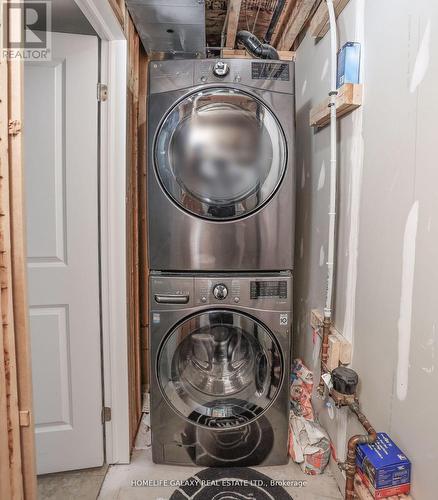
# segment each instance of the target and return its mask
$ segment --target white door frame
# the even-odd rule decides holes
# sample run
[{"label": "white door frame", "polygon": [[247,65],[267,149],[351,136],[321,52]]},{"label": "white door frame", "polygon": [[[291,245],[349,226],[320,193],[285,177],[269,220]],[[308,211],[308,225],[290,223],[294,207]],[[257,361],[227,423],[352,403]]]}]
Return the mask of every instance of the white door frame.
[{"label": "white door frame", "polygon": [[107,0],[74,0],[95,30],[101,40],[101,82],[108,85],[108,100],[101,103],[100,136],[100,211],[101,244],[100,249],[101,269],[102,355],[104,390],[104,406],[111,408],[111,420],[105,423],[105,443],[107,463],[130,463],[128,379],[127,304],[126,247],[126,116],[127,90],[127,41],[121,26]]}]

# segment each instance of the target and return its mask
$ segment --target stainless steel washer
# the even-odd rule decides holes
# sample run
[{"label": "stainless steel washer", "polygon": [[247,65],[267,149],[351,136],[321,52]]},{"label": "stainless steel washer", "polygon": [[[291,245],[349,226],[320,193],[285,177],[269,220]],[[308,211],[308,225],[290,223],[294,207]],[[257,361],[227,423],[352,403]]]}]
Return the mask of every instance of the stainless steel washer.
[{"label": "stainless steel washer", "polygon": [[148,136],[148,182],[150,267],[155,270],[232,271],[254,271],[293,268],[294,206],[294,65],[289,62],[269,62],[249,59],[220,61],[208,59],[151,62],[149,69]]},{"label": "stainless steel washer", "polygon": [[291,337],[292,278],[289,272],[236,276],[231,274],[193,275],[153,273],[150,278],[151,342],[151,419],[153,460],[157,463],[206,466],[245,466],[286,464],[288,460],[289,374]]}]

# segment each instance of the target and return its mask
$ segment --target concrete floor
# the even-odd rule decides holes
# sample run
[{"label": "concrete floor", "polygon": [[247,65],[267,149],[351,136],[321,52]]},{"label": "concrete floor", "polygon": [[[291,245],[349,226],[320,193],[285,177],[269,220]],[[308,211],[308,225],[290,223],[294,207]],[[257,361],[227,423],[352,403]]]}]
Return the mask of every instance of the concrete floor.
[{"label": "concrete floor", "polygon": [[[154,479],[186,479],[202,469],[165,466],[159,466],[152,463],[150,450],[146,449],[134,450],[131,465],[105,466],[101,468],[45,475],[38,478],[38,500],[45,500],[109,500],[167,500],[174,491],[176,487],[135,487],[131,485],[131,480]],[[305,481],[305,486],[299,487],[285,488],[294,500],[341,500],[342,496],[332,475],[328,470],[321,476],[309,476],[304,474],[296,464],[290,462],[288,466],[282,467],[254,468],[262,473],[274,479],[283,479],[301,481]]]},{"label": "concrete floor", "polygon": [[43,475],[38,477],[38,500],[96,500],[108,469],[107,464],[99,468],[65,472]]},{"label": "concrete floor", "polygon": [[[99,500],[168,500],[177,487],[149,486],[133,486],[131,481],[152,480],[182,480],[190,478],[201,469],[197,468],[156,465],[152,463],[150,449],[134,450],[131,464],[111,466],[100,491]],[[294,500],[339,500],[343,498],[332,474],[328,471],[319,476],[310,476],[303,473],[298,465],[290,461],[288,466],[274,467],[262,467],[254,469],[276,480],[289,480],[305,481],[305,486],[299,487],[284,487]]]},{"label": "concrete floor", "polygon": [[[150,441],[149,415],[144,414],[137,437],[131,463],[127,465],[120,465],[110,466],[104,482],[100,491],[99,500],[168,500],[177,486],[137,486],[132,484],[133,481],[150,480],[185,480],[202,470],[202,468],[155,465],[152,461]],[[294,500],[339,500],[343,498],[335,480],[328,467],[323,475],[315,476],[310,476],[303,473],[298,465],[291,461],[287,466],[252,468],[275,480],[290,480],[302,481],[306,485],[299,487],[284,487]],[[244,498],[256,498],[244,495]]]},{"label": "concrete floor", "polygon": [[[150,443],[150,432],[148,415],[144,415],[137,437],[131,463],[127,465],[116,465],[108,467],[40,476],[38,480],[39,500],[107,500],[168,500],[177,487],[160,485],[154,486],[133,485],[132,481],[153,480],[185,480],[202,470],[202,468],[155,465],[152,461]],[[291,461],[287,466],[273,467],[261,467],[253,469],[275,480],[284,480],[302,482],[302,486],[283,487],[294,500],[341,500],[342,496],[335,480],[328,467],[324,474],[319,476],[310,476],[303,473],[298,465]],[[258,500],[251,495],[243,497]]]}]

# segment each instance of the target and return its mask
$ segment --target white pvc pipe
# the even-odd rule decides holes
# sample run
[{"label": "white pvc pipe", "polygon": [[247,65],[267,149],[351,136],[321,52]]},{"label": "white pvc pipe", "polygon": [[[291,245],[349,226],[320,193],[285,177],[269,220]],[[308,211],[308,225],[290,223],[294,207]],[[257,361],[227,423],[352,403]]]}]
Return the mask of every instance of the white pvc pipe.
[{"label": "white pvc pipe", "polygon": [[333,0],[326,0],[329,17],[331,40],[331,88],[329,93],[330,99],[330,181],[329,218],[328,251],[327,268],[327,285],[326,302],[324,312],[325,318],[331,318],[332,314],[333,301],[334,279],[335,242],[336,238],[336,208],[337,186],[337,126],[336,105],[337,87],[336,83],[337,79],[337,40],[336,21]]}]

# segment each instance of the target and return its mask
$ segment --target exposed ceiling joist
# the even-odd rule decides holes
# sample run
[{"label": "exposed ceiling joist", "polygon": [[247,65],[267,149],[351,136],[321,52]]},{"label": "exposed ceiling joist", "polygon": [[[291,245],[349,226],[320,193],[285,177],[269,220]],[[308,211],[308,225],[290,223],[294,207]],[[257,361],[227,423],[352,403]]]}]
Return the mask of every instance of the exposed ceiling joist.
[{"label": "exposed ceiling joist", "polygon": [[286,23],[281,36],[276,45],[278,50],[290,50],[292,47],[294,42],[303,28],[311,12],[318,0],[297,0],[294,6],[291,14],[289,18],[286,18]]},{"label": "exposed ceiling joist", "polygon": [[226,42],[225,46],[230,49],[234,48],[235,44],[241,8],[242,0],[229,0],[228,8],[226,34]]},{"label": "exposed ceiling joist", "polygon": [[[310,23],[309,27],[309,31],[312,37],[317,38],[322,38],[328,32],[329,28],[329,19],[327,7],[326,3],[323,1],[318,8]],[[337,18],[347,4],[348,4],[349,0],[333,0],[335,12]]]},{"label": "exposed ceiling joist", "polygon": [[[264,40],[271,22],[272,17],[278,4],[278,0],[241,0],[240,12],[237,28],[227,26],[233,22],[228,20],[230,13],[231,0],[205,0],[205,15],[207,46],[212,48],[222,46],[226,47],[231,49],[235,41],[234,31],[247,30],[255,34],[260,40]],[[233,6],[233,12],[236,19],[239,8]],[[228,44],[226,38],[227,28],[231,38]],[[286,0],[295,2],[297,0]],[[284,0],[280,0],[282,5]]]},{"label": "exposed ceiling joist", "polygon": [[279,40],[283,32],[286,23],[290,16],[295,5],[298,0],[286,0],[279,18],[274,30],[274,32],[271,41],[271,45],[275,46]]}]

